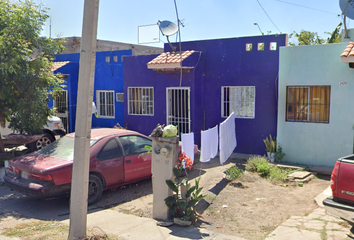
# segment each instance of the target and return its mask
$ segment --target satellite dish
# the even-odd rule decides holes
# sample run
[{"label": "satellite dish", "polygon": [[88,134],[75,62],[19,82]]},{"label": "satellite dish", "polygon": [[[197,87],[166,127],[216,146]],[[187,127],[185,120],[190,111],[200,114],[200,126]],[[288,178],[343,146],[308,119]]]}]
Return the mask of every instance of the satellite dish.
[{"label": "satellite dish", "polygon": [[164,20],[166,21],[159,22],[159,26],[160,30],[164,36],[170,36],[175,34],[178,30],[178,26],[172,22],[170,21]]},{"label": "satellite dish", "polygon": [[343,20],[344,25],[345,37],[343,38],[348,38],[348,33],[346,25],[346,17],[349,17],[350,19],[354,19],[354,4],[353,0],[339,0],[340,9],[342,10],[342,15],[344,15]]},{"label": "satellite dish", "polygon": [[354,19],[354,1],[350,0],[349,1],[347,0],[339,0],[339,4],[341,11],[342,9],[342,14],[346,16],[351,19]]}]

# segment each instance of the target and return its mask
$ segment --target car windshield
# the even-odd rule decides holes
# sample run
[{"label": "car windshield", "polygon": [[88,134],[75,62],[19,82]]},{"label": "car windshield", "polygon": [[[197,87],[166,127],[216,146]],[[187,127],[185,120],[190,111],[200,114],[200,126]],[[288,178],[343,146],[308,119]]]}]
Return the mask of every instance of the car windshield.
[{"label": "car windshield", "polygon": [[[65,136],[58,140],[39,150],[37,153],[48,156],[64,159],[72,161],[74,157],[74,139],[76,138]],[[90,148],[97,140],[90,139]]]}]

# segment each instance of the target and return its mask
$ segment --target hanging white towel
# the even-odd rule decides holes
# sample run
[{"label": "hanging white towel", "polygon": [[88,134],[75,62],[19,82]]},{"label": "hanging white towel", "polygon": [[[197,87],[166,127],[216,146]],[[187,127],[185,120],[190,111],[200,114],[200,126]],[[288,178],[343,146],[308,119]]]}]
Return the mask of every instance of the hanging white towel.
[{"label": "hanging white towel", "polygon": [[220,162],[223,165],[233,152],[237,145],[235,127],[235,115],[233,111],[232,113],[225,121],[220,124],[219,136]]},{"label": "hanging white towel", "polygon": [[211,158],[213,158],[217,155],[218,149],[218,125],[213,128],[205,131],[201,131],[201,149],[200,162],[209,162]]},{"label": "hanging white towel", "polygon": [[191,158],[194,165],[194,133],[190,133],[186,134],[183,133],[181,138],[182,142],[182,152],[185,152],[187,156]]}]

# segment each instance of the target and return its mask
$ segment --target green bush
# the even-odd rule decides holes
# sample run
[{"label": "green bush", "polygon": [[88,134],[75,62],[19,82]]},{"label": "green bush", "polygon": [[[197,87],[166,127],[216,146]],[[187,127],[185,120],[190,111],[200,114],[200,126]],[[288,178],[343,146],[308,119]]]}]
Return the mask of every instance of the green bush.
[{"label": "green bush", "polygon": [[256,172],[260,174],[263,178],[266,178],[272,180],[272,182],[283,182],[287,181],[287,176],[290,171],[292,171],[292,169],[288,169],[280,168],[271,164],[269,164],[267,159],[266,157],[258,156],[252,156],[247,160],[245,168],[248,171]]},{"label": "green bush", "polygon": [[234,166],[230,168],[225,171],[226,177],[226,178],[229,182],[233,181],[237,179],[243,174],[243,170],[240,169],[236,166]]},{"label": "green bush", "polygon": [[251,156],[247,161],[245,168],[247,171],[256,172],[257,172],[257,166],[260,164],[269,162],[267,161],[269,160],[265,157],[259,156]]},{"label": "green bush", "polygon": [[257,173],[258,173],[262,176],[266,177],[270,174],[271,168],[271,166],[267,163],[269,162],[260,162],[262,163],[258,164],[257,169]]},{"label": "green bush", "polygon": [[284,169],[274,166],[273,166],[269,174],[269,179],[276,180],[280,180],[278,181],[284,182],[288,179],[287,178],[288,173],[293,169]]}]

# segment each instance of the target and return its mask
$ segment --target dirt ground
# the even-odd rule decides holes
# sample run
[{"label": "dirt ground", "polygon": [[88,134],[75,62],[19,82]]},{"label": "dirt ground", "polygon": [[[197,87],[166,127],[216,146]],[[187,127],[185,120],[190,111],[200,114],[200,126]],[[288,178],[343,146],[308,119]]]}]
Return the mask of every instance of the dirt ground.
[{"label": "dirt ground", "polygon": [[[198,204],[198,211],[202,216],[195,225],[202,228],[206,228],[216,232],[232,235],[249,239],[262,239],[279,225],[291,216],[303,216],[312,212],[317,206],[313,198],[325,190],[329,185],[329,176],[320,176],[316,177],[301,187],[292,185],[287,183],[283,184],[273,184],[268,181],[261,178],[258,174],[245,171],[242,177],[234,182],[228,183],[224,178],[225,174],[223,172],[230,167],[236,164],[239,168],[244,169],[245,159],[232,159],[222,166],[215,160],[210,163],[197,163],[189,174],[190,179],[201,177],[200,185],[204,187],[203,192],[207,197]],[[144,194],[144,196],[120,204],[112,208],[119,211],[144,217],[152,217],[152,194]],[[151,182],[145,182],[135,187],[135,194],[140,194],[151,187]],[[194,180],[189,181],[193,184]],[[128,200],[131,196],[127,195]]]}]

